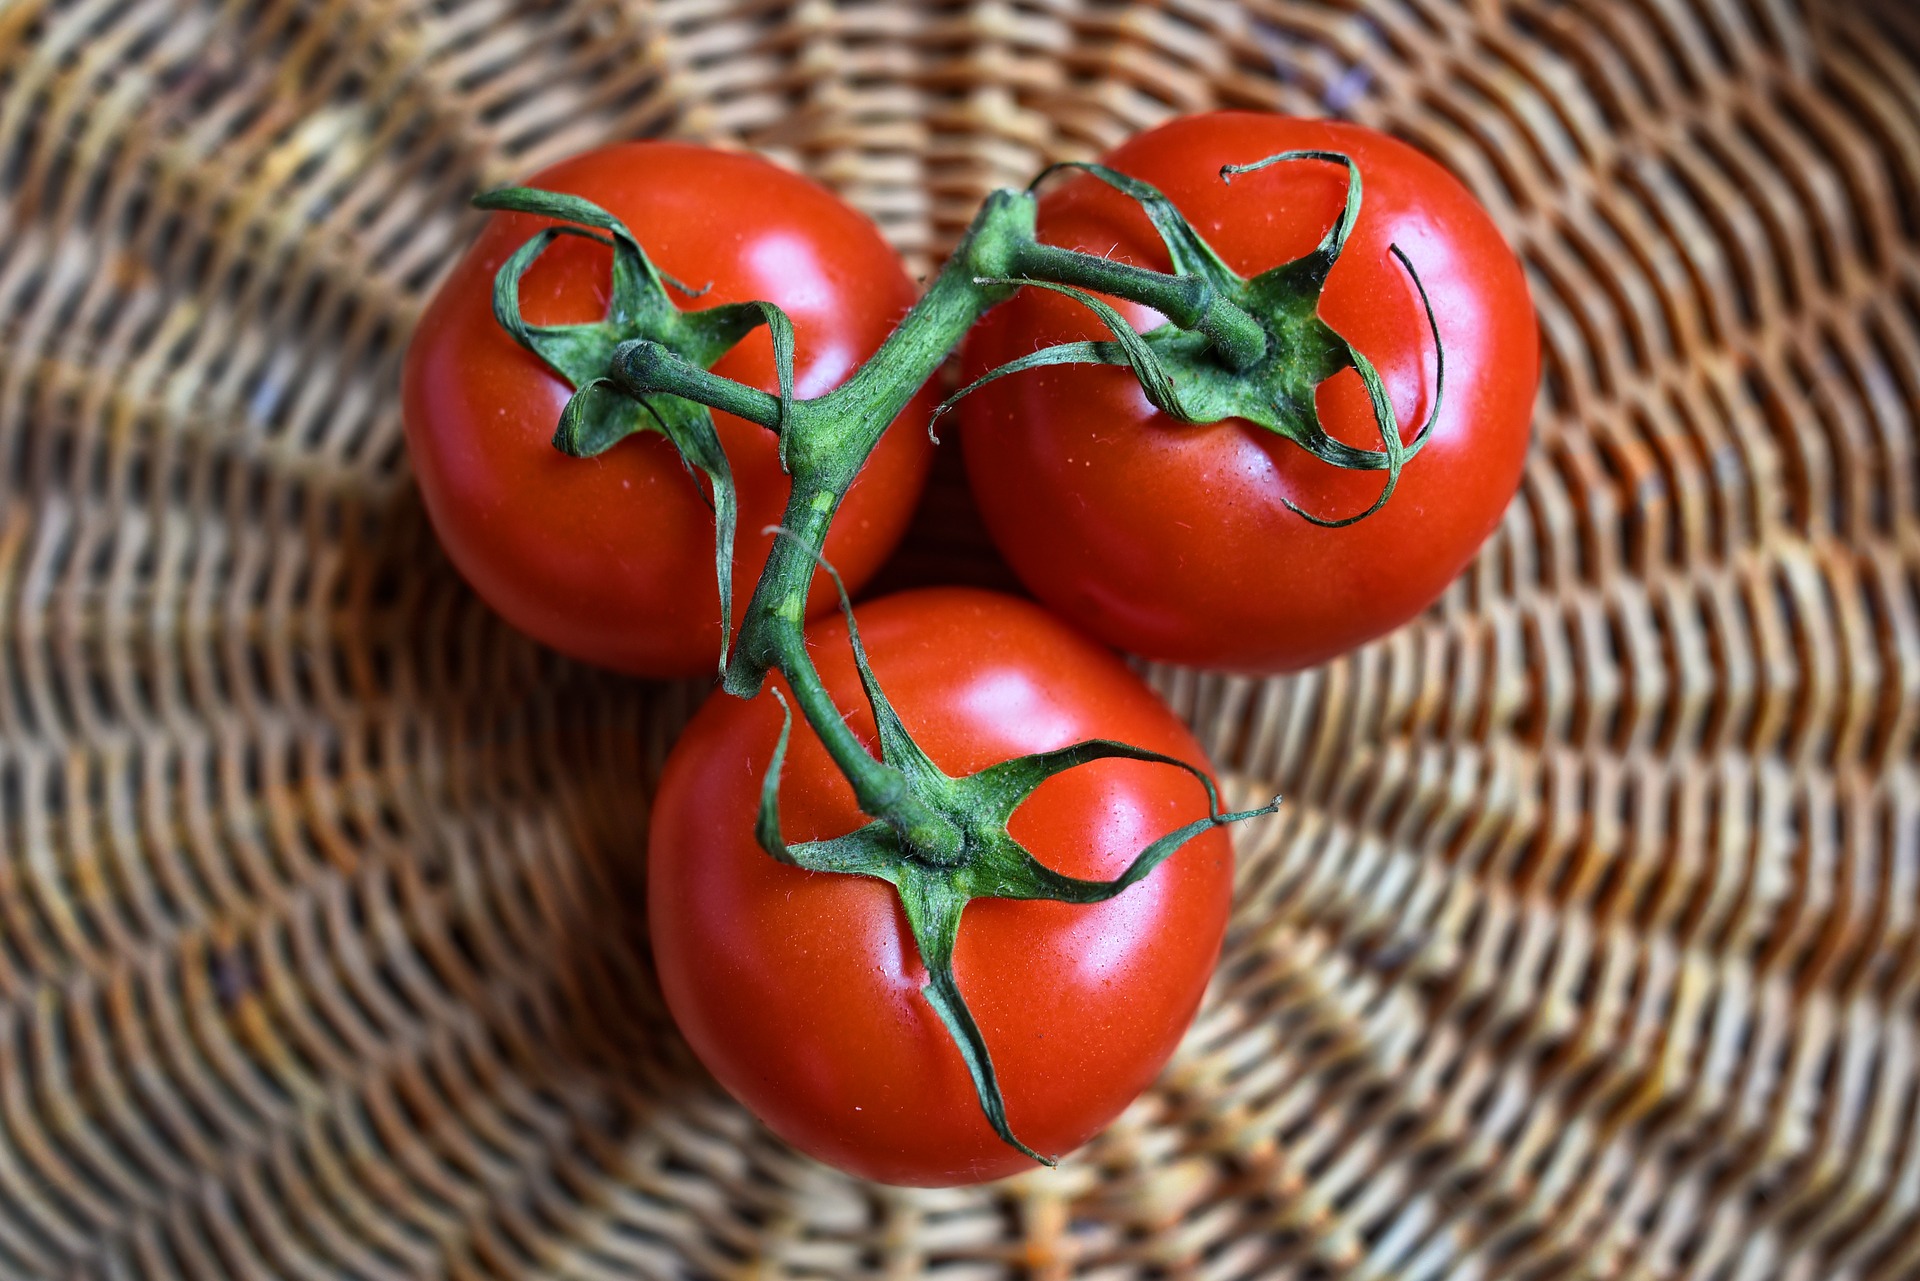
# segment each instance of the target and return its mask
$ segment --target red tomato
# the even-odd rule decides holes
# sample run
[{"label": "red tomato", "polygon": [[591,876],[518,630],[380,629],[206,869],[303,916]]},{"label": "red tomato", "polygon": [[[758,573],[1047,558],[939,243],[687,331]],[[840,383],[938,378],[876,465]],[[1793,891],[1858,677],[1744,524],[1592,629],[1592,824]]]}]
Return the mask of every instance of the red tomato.
[{"label": "red tomato", "polygon": [[[1162,189],[1234,270],[1247,277],[1310,252],[1342,210],[1347,176],[1339,164],[1298,160],[1222,181],[1219,169],[1297,148],[1342,151],[1357,161],[1364,186],[1360,220],[1324,290],[1319,315],[1378,366],[1408,441],[1430,413],[1436,354],[1415,286],[1387,246],[1402,247],[1431,295],[1447,360],[1442,410],[1425,447],[1404,469],[1395,494],[1380,512],[1345,529],[1320,529],[1286,508],[1283,499],[1328,520],[1363,512],[1380,492],[1384,473],[1339,471],[1281,438],[1236,418],[1207,426],[1182,425],[1155,411],[1123,368],[1056,367],[1010,375],[962,401],[962,437],[971,485],[991,534],[1021,579],[1043,600],[1102,639],[1149,657],[1239,671],[1282,671],[1317,663],[1392,629],[1431,604],[1493,530],[1519,481],[1538,373],[1538,332],[1521,268],[1485,212],[1450,174],[1413,148],[1361,126],[1247,113],[1218,113],[1179,120],[1124,143],[1104,163]],[[1042,197],[1038,224],[1042,240],[1167,271],[1170,260],[1137,204],[1084,175]],[[1084,307],[1051,292],[1031,288],[990,314],[967,343],[969,378],[1046,344],[1107,335]],[[1349,370],[1322,384],[1316,401],[1329,434],[1353,446],[1379,449],[1379,436],[1360,378]],[[1120,308],[1143,331],[1163,319],[1143,307]]]},{"label": "red tomato", "polygon": [[[662,676],[710,673],[720,652],[713,517],[695,481],[664,437],[634,436],[592,461],[565,457],[549,445],[569,385],[502,331],[490,309],[495,272],[547,220],[497,213],[442,286],[419,323],[407,358],[402,396],[411,457],[433,525],[461,573],[495,609],[521,630],[570,655],[635,674]],[[796,392],[805,399],[834,388],[880,345],[916,296],[900,262],[868,219],[813,182],[753,156],[672,143],[644,142],[611,146],[579,155],[532,176],[526,184],[585,196],[627,223],[657,266],[693,287],[712,286],[688,307],[768,299],[789,313],[797,336]],[[889,430],[842,506],[824,550],[853,586],[873,573],[906,526],[930,461],[924,403],[916,401]],[[715,423],[738,486],[740,509],[734,576],[737,621],[771,546],[762,529],[778,520],[789,489],[771,432],[721,413]],[[522,312],[537,325],[601,320],[607,304],[611,250],[571,236],[552,246],[522,281]],[[715,365],[716,372],[776,392],[770,340],[759,330]],[[832,591],[823,578],[809,604],[814,612],[831,606]]]},{"label": "red tomato", "polygon": [[[920,1186],[977,1182],[1034,1167],[989,1129],[959,1052],[919,989],[927,979],[892,886],[874,879],[810,872],[774,861],[754,841],[759,789],[782,718],[766,694],[748,703],[716,694],[690,724],[667,763],[651,824],[648,877],[652,943],[665,996],[683,1034],[718,1080],[780,1136],[814,1156],[867,1179]],[[966,909],[958,936],[955,977],[989,1045],[1015,1135],[1050,1156],[1074,1149],[1114,1118],[1156,1076],[1194,1014],[1216,959],[1228,913],[1233,853],[1227,833],[1215,827],[1192,840],[1144,880],[1101,905],[976,899]],[[942,769],[953,775],[1090,737],[1111,737],[1204,765],[1191,734],[1123,664],[1034,605],[989,593],[945,587],[893,596],[863,606],[858,617],[874,670],[909,731]],[[1047,865],[1072,876],[1111,879],[1151,840],[1208,812],[1199,781],[1172,766],[1107,760],[1049,779],[1016,812],[1009,831]],[[781,790],[781,824],[789,842],[835,837],[865,824],[848,786],[804,721],[796,721]],[[812,649],[828,689],[870,746],[874,731],[839,620],[813,630]]]}]

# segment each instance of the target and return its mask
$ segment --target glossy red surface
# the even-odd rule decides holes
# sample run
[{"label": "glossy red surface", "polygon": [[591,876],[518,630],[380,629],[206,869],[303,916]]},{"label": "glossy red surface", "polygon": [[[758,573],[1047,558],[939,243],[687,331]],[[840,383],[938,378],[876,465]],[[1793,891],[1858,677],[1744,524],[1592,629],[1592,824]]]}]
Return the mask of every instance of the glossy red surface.
[{"label": "glossy red surface", "polygon": [[[926,979],[892,887],[877,880],[808,872],[775,862],[756,845],[752,830],[759,788],[781,719],[777,703],[767,693],[750,703],[715,695],[690,724],[667,764],[650,832],[649,919],[663,990],[681,1030],[717,1079],[782,1137],[820,1159],[867,1178],[903,1184],[952,1184],[1001,1177],[1034,1164],[999,1140],[982,1116],[960,1054],[918,989]],[[1102,905],[976,900],[965,911],[955,956],[956,978],[988,1042],[1016,1135],[1046,1154],[1066,1153],[1098,1131],[1154,1078],[1194,1014],[1218,954],[1229,906],[1233,847],[1217,827],[1190,842],[1143,881]],[[1204,764],[1190,733],[1124,665],[1032,604],[980,591],[935,588],[865,604],[858,615],[875,671],[912,735],[949,775],[1091,737],[1112,737]],[[1048,780],[1016,813],[1010,831],[1049,866],[1073,876],[1111,878],[1157,836],[1207,813],[1204,789],[1172,766],[1106,760]],[[788,841],[833,837],[864,824],[848,787],[806,725],[797,722],[783,779],[780,816]],[[841,621],[818,624],[811,649],[835,700],[869,744],[873,733]]]}]

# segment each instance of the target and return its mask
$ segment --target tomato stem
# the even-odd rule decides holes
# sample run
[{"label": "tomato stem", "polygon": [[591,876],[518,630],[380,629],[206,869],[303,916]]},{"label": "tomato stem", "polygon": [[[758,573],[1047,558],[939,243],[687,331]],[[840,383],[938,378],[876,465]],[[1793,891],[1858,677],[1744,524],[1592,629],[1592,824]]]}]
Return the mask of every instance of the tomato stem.
[{"label": "tomato stem", "polygon": [[780,398],[714,373],[682,358],[663,343],[645,337],[621,343],[614,352],[609,374],[616,385],[644,403],[649,394],[666,392],[757,423],[773,431],[783,431],[783,410]]},{"label": "tomato stem", "polygon": [[[766,602],[767,614],[748,614],[765,620],[752,636],[752,660],[741,661],[748,652],[747,627],[743,622],[743,640],[727,678],[751,664],[763,671],[774,666],[785,676],[802,713],[853,788],[860,810],[889,824],[907,838],[946,849],[959,840],[950,823],[919,797],[901,772],[873,756],[857,736],[827,690],[806,646],[803,623],[812,572],[820,564],[819,549],[838,503],[831,490],[796,483],[788,515],[796,523],[780,528],[760,583],[778,582],[783,585],[775,598]],[[756,609],[762,594],[756,589]]]},{"label": "tomato stem", "polygon": [[1034,281],[1064,284],[1124,298],[1156,309],[1181,329],[1197,331],[1212,341],[1219,361],[1235,372],[1251,368],[1267,355],[1269,338],[1261,323],[1202,276],[1169,275],[1082,252],[1068,250],[1035,241],[1020,245],[1014,259],[1014,274]]},{"label": "tomato stem", "polygon": [[[793,680],[792,662],[807,663],[801,635],[806,603],[833,515],[883,433],[984,312],[1014,291],[1013,285],[982,286],[980,278],[1007,271],[1020,246],[1033,243],[1034,201],[1024,192],[1001,191],[988,200],[962,242],[917,303],[878,350],[843,384],[823,396],[782,406],[778,398],[697,367],[655,341],[623,343],[609,373],[619,387],[637,400],[671,395],[780,430],[792,487],[781,524],[793,536],[777,540],[742,618],[738,643],[722,685],[736,696],[753,697],[774,667]],[[819,731],[821,725],[802,700],[803,711]]]}]

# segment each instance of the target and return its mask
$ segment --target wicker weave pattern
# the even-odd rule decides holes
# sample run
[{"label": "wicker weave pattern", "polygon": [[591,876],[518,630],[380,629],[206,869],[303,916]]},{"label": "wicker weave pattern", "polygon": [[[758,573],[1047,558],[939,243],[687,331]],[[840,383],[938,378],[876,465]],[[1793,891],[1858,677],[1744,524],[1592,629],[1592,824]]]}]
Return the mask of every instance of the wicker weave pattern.
[{"label": "wicker weave pattern", "polygon": [[[0,1277],[17,1278],[956,1276],[1909,1278],[1920,1275],[1920,215],[1920,20],[1904,0],[1798,9],[1788,0],[1309,0],[888,4],[876,0],[418,5],[402,0],[14,0],[0,16]],[[1222,105],[1340,113],[1396,130],[1441,157],[1485,199],[1524,253],[1544,322],[1549,376],[1526,485],[1495,543],[1428,620],[1325,670],[1269,683],[1154,671],[1245,799],[1279,784],[1291,805],[1245,835],[1236,926],[1209,1007],[1161,1085],[1064,1170],[984,1190],[904,1194],[855,1184],[787,1152],[707,1083],[665,1020],[646,965],[638,884],[647,781],[698,691],[626,683],[555,659],[498,624],[439,556],[406,476],[396,403],[398,353],[430,285],[475,226],[465,195],[601,139],[653,131],[754,145],[839,187],[924,269],[989,189],[1183,111]]]}]

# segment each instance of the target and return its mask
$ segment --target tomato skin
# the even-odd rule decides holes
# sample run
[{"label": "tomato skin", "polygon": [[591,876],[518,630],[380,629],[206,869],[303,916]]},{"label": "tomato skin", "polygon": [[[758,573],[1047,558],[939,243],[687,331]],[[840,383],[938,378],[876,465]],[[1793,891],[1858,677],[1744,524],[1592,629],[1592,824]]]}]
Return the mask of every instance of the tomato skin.
[{"label": "tomato skin", "polygon": [[[494,275],[506,258],[547,221],[522,214],[496,214],[438,291],[416,329],[404,370],[403,405],[410,455],[432,523],[457,567],[488,603],[522,631],[572,656],[641,676],[700,675],[713,671],[720,644],[712,511],[670,444],[656,434],[632,437],[591,461],[567,458],[549,445],[569,385],[500,329],[490,309]],[[608,146],[573,157],[529,178],[526,184],[581,195],[625,221],[658,267],[706,294],[674,301],[691,309],[762,298],[780,304],[795,322],[797,394],[814,397],[841,383],[881,342],[913,303],[915,288],[873,224],[821,186],[757,157],[674,143],[641,142]],[[903,410],[845,500],[824,549],[852,586],[871,575],[904,530],[931,462],[924,397]],[[737,620],[772,543],[762,528],[778,521],[789,489],[772,432],[728,415],[714,416],[738,486],[740,507],[734,574]],[[601,320],[608,300],[609,249],[566,237],[549,249],[522,281],[522,312],[537,325]],[[778,390],[769,340],[761,330],[723,357],[715,371],[769,391]],[[808,603],[812,613],[830,608],[833,594],[823,580]]]},{"label": "tomato skin", "polygon": [[[1363,512],[1381,490],[1383,473],[1339,471],[1244,420],[1183,426],[1154,410],[1124,369],[1056,366],[1006,377],[961,402],[962,436],[971,487],[994,540],[1024,583],[1040,598],[1101,639],[1151,658],[1252,673],[1292,670],[1331,658],[1408,620],[1434,601],[1497,525],[1521,475],[1539,366],[1537,328],[1523,272],[1486,213],[1447,171],[1409,146],[1358,125],[1225,111],[1182,119],[1129,140],[1103,162],[1160,188],[1243,277],[1307,254],[1338,216],[1347,184],[1337,164],[1289,162],[1221,182],[1219,168],[1301,148],[1348,153],[1362,171],[1363,211],[1321,300],[1320,316],[1376,363],[1408,440],[1430,412],[1436,352],[1412,282],[1387,249],[1396,242],[1411,259],[1433,302],[1447,363],[1442,409],[1428,441],[1383,509],[1348,529],[1320,529],[1284,507],[1283,496],[1324,519]],[[1169,259],[1137,204],[1083,176],[1042,196],[1038,223],[1041,240],[1166,271]],[[992,312],[967,343],[968,378],[1050,343],[1107,336],[1085,307],[1032,288]],[[1330,435],[1375,450],[1380,442],[1360,379],[1349,370],[1321,386],[1317,403]],[[1146,309],[1122,304],[1121,311],[1143,331],[1162,319]]]},{"label": "tomato skin", "polygon": [[[927,980],[892,887],[875,879],[808,872],[775,862],[753,839],[759,789],[782,717],[766,693],[749,703],[716,694],[694,718],[668,760],[652,819],[648,874],[651,939],[665,997],[686,1039],[721,1083],[780,1136],[813,1156],[868,1179],[911,1186],[979,1182],[1034,1167],[988,1128],[958,1050],[918,989]],[[1218,827],[1194,839],[1139,884],[1101,905],[975,900],[965,909],[955,957],[956,979],[990,1046],[1014,1132],[1039,1151],[1060,1155],[1090,1138],[1152,1081],[1193,1017],[1217,957],[1229,908],[1233,848]],[[1118,659],[1027,602],[969,589],[935,588],[885,598],[860,607],[859,621],[875,672],[910,733],[948,774],[965,774],[1010,757],[1093,737],[1112,737],[1203,764],[1192,735]],[[1204,789],[1182,770],[1137,762],[1103,761],[1049,780],[1016,813],[1009,830],[1045,863],[1072,876],[1112,878],[1154,837],[1207,813]],[[782,829],[790,842],[836,836],[864,824],[850,789],[804,721],[796,721],[781,788]],[[869,746],[874,732],[839,619],[812,629],[810,646],[828,688]]]}]

